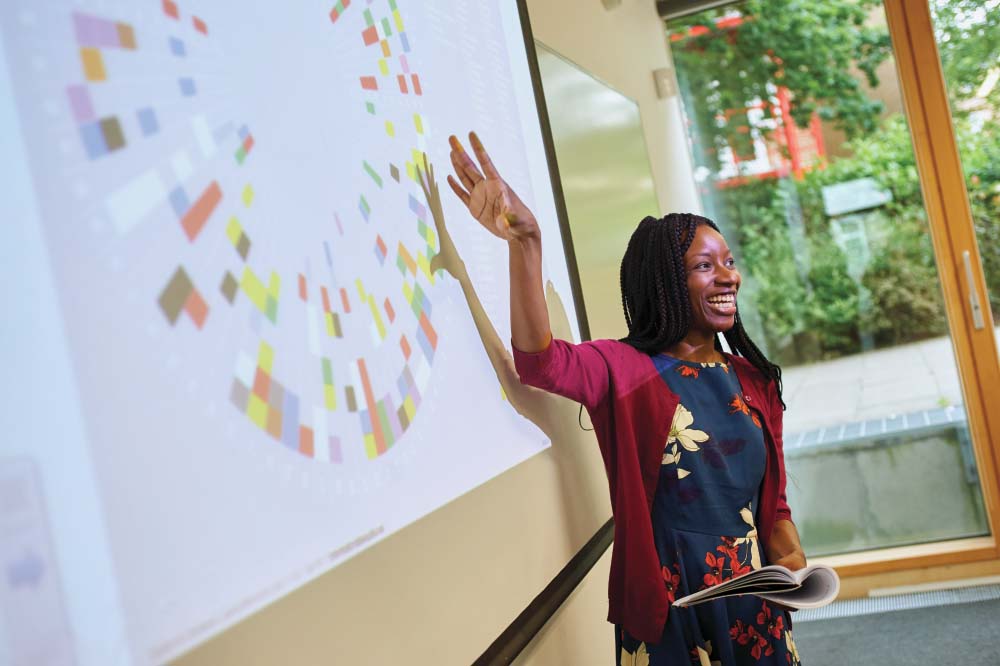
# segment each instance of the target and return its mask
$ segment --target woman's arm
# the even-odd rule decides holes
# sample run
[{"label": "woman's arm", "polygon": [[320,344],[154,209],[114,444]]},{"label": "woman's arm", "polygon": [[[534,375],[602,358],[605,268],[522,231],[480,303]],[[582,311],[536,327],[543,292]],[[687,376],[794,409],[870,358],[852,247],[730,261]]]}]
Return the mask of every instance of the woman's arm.
[{"label": "woman's arm", "polygon": [[452,189],[468,208],[471,214],[490,232],[507,241],[509,250],[511,330],[513,346],[524,352],[538,352],[544,350],[551,340],[550,325],[545,301],[542,274],[540,229],[533,214],[501,177],[476,134],[471,132],[469,137],[482,171],[474,163],[455,136],[450,136],[451,158],[458,180],[449,175],[448,182]]},{"label": "woman's arm", "polygon": [[807,564],[796,527],[790,520],[778,520],[775,524],[771,535],[766,545],[766,556],[769,564],[782,565],[793,571],[804,568]]}]

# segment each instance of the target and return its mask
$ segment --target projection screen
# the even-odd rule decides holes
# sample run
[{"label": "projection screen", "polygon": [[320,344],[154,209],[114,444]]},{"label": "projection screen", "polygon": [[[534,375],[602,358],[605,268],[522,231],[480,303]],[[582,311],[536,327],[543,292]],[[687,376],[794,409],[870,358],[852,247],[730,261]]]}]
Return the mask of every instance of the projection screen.
[{"label": "projection screen", "polygon": [[[63,1],[7,0],[0,5],[0,156],[5,196],[0,238],[0,279],[5,286],[0,383],[0,557],[3,565],[0,663],[145,664],[165,661],[546,447],[546,437],[507,403],[461,288],[439,257],[443,241],[453,243],[500,338],[509,342],[507,247],[475,222],[448,189],[448,134],[477,130],[506,179],[535,211],[548,241],[545,277],[565,305],[576,340],[579,332],[528,63],[517,3],[389,0],[302,2],[146,0]],[[424,152],[435,167],[442,203],[438,217],[417,181]]]}]

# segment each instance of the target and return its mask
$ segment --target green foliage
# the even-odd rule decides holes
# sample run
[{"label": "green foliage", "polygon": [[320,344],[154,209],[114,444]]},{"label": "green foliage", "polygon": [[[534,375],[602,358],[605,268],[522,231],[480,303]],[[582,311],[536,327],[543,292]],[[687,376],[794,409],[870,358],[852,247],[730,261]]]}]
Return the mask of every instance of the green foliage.
[{"label": "green foliage", "polygon": [[[697,148],[703,152],[698,162],[705,165],[727,144],[739,154],[747,153],[752,136],[738,127],[747,124],[741,113],[725,123],[718,120],[729,112],[743,109],[754,100],[772,100],[776,83],[791,91],[790,114],[799,127],[806,127],[815,112],[851,137],[874,131],[883,106],[865,93],[854,71],[861,72],[871,87],[877,86],[876,68],[891,53],[886,27],[869,24],[868,18],[872,8],[880,5],[879,0],[749,0],[738,7],[744,20],[736,28],[719,28],[713,19],[723,15],[723,10],[704,12],[667,25],[672,34],[685,34],[691,28],[708,31],[675,44],[673,54],[681,85],[688,93],[688,112],[699,140]],[[770,113],[769,105],[764,107],[765,117]]]},{"label": "green foliage", "polygon": [[[972,97],[987,75],[989,69],[997,67],[997,46],[1000,42],[1000,0],[933,0],[931,4],[935,35],[942,62],[946,84],[951,100],[963,100]],[[988,94],[988,101],[995,108],[1000,105],[1000,84]],[[954,105],[953,112],[959,117],[966,113],[961,105]]]}]

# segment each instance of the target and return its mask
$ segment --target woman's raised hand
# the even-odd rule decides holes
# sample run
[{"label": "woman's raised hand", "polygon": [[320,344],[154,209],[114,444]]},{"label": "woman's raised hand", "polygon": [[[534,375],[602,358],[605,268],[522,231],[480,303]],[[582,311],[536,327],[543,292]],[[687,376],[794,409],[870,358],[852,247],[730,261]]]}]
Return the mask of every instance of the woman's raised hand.
[{"label": "woman's raised hand", "polygon": [[508,241],[519,241],[539,238],[539,229],[534,216],[498,173],[477,135],[473,132],[469,136],[471,144],[476,154],[481,170],[471,158],[454,135],[448,137],[451,148],[450,156],[457,178],[449,175],[447,179],[451,188],[467,207],[469,211],[485,228],[498,237]]}]

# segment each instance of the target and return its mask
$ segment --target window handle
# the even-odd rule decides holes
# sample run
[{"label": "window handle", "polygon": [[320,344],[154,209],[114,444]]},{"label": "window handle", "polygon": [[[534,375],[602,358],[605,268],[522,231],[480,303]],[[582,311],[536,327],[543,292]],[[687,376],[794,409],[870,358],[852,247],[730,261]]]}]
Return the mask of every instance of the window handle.
[{"label": "window handle", "polygon": [[969,290],[969,299],[973,320],[975,330],[982,330],[985,326],[981,304],[974,284],[970,252],[966,249],[962,254]]}]

